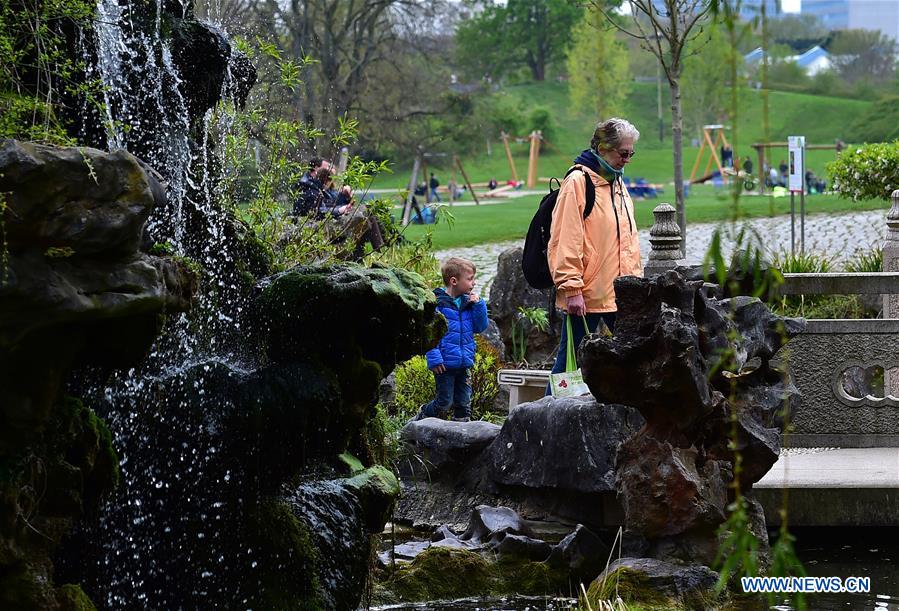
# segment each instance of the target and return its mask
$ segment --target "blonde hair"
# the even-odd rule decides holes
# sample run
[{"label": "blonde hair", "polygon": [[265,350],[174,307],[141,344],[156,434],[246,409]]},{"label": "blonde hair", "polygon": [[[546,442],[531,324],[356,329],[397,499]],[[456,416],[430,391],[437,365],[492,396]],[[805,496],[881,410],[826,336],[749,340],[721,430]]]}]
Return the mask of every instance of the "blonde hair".
[{"label": "blonde hair", "polygon": [[473,273],[476,273],[476,267],[474,263],[466,259],[455,257],[453,257],[444,262],[441,268],[441,272],[443,280],[446,285],[449,285],[451,277],[459,278],[462,273],[469,270]]}]

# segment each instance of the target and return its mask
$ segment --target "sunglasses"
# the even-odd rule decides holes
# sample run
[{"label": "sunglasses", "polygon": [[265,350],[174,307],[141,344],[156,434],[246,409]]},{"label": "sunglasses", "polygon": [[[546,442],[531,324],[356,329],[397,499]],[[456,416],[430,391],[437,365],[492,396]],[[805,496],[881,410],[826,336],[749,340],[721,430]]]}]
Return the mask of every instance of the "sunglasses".
[{"label": "sunglasses", "polygon": [[631,151],[623,150],[625,151],[620,150],[616,150],[616,152],[621,158],[626,159],[632,158],[636,153],[636,151],[632,150]]}]

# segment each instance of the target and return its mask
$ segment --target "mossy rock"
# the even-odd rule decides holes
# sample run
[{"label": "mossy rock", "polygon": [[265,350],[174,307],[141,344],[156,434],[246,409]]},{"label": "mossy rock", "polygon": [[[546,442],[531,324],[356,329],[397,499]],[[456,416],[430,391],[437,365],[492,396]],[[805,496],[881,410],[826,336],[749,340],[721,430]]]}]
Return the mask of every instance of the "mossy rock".
[{"label": "mossy rock", "polygon": [[[311,541],[309,530],[296,516],[288,504],[278,500],[263,500],[248,517],[246,525],[250,538],[246,543],[253,549],[257,564],[247,568],[258,574],[258,586],[242,594],[249,597],[246,606],[277,611],[311,611],[324,607],[318,577],[319,553]],[[249,585],[253,582],[243,576],[242,581]]]},{"label": "mossy rock", "polygon": [[379,380],[400,361],[430,349],[445,332],[445,320],[436,314],[435,298],[419,275],[400,269],[381,267],[366,268],[351,264],[298,267],[277,277],[264,291],[259,300],[260,313],[267,327],[266,352],[273,361],[301,360],[312,355],[341,371],[358,370],[364,366],[354,361],[360,359],[376,363],[379,370],[370,373]]},{"label": "mossy rock", "polygon": [[381,532],[385,523],[389,520],[395,499],[400,495],[400,487],[399,482],[394,473],[382,466],[376,465],[346,480],[345,485],[355,493],[363,510],[363,517],[369,533],[376,534]]},{"label": "mossy rock", "polygon": [[384,585],[399,601],[423,601],[441,599],[450,599],[471,596],[484,596],[492,594],[495,590],[492,578],[493,573],[490,563],[479,554],[472,551],[432,547],[420,554],[409,564],[400,566]]},{"label": "mossy rock", "polygon": [[668,596],[653,587],[645,573],[625,567],[620,567],[610,573],[605,580],[595,579],[587,590],[587,603],[580,597],[581,605],[596,609],[602,601],[614,601],[620,597],[627,605],[636,607],[645,611],[702,611],[717,607],[721,602],[720,597],[712,591],[696,591],[684,596]]},{"label": "mossy rock", "polygon": [[60,587],[57,592],[57,598],[59,606],[59,611],[96,611],[96,607],[79,585],[67,584]]}]

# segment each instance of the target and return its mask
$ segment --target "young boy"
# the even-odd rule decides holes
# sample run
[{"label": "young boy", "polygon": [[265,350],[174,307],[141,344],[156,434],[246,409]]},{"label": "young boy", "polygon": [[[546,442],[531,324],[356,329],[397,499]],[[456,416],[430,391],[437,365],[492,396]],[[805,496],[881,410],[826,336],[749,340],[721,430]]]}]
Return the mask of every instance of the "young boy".
[{"label": "young boy", "polygon": [[488,326],[486,303],[474,292],[476,267],[471,261],[454,257],[444,262],[441,271],[445,287],[434,290],[437,301],[437,307],[447,320],[448,330],[437,347],[426,353],[428,368],[434,373],[436,381],[436,398],[422,406],[415,420],[427,417],[444,416],[453,408],[453,422],[469,422],[471,415],[471,387],[468,373],[474,362],[476,347],[474,334],[483,332]]}]

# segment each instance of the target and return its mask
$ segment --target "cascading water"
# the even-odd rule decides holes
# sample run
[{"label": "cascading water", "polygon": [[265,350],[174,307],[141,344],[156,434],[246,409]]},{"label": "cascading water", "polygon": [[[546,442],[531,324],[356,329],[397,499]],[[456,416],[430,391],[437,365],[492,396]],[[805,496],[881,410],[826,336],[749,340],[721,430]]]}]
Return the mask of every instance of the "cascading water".
[{"label": "cascading water", "polygon": [[227,133],[229,115],[215,112],[208,100],[189,99],[191,74],[182,74],[178,63],[197,49],[177,49],[174,45],[201,41],[208,49],[228,56],[208,58],[212,75],[207,82],[221,83],[218,100],[232,96],[231,55],[225,36],[213,27],[190,19],[189,3],[172,11],[171,1],[99,0],[93,44],[82,38],[88,66],[87,77],[102,79],[105,113],[102,121],[109,150],[125,148],[158,172],[165,186],[167,205],[156,207],[146,226],[151,240],[199,263],[205,271],[193,310],[169,319],[146,361],[137,369],[122,372],[83,392],[109,424],[121,462],[122,485],[90,534],[82,533],[85,558],[97,558],[96,566],[88,567],[87,591],[112,608],[174,608],[204,600],[213,591],[220,600],[239,600],[237,589],[227,580],[239,567],[255,566],[252,549],[235,550],[229,541],[238,525],[228,524],[225,514],[236,515],[245,496],[253,497],[252,483],[234,476],[227,460],[220,460],[219,417],[232,409],[226,394],[214,392],[231,380],[245,378],[252,368],[251,350],[241,350],[244,301],[237,287],[241,282],[235,256],[234,223],[215,201],[224,144],[209,135]]}]

